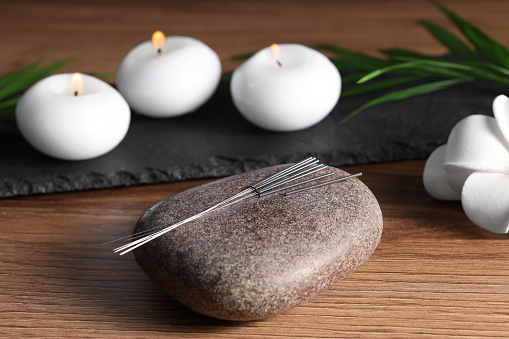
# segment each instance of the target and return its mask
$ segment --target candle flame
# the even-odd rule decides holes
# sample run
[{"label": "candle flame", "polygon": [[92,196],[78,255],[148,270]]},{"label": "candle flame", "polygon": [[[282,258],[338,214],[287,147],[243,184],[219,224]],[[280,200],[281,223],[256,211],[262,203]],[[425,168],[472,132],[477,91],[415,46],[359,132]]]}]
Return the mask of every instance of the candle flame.
[{"label": "candle flame", "polygon": [[81,73],[74,73],[71,78],[70,87],[70,94],[73,96],[79,96],[83,94],[84,87],[84,83],[83,76]]},{"label": "candle flame", "polygon": [[163,53],[165,46],[165,41],[166,43],[165,36],[161,31],[155,31],[152,36],[152,40],[153,48],[157,55],[159,55]]},{"label": "candle flame", "polygon": [[274,43],[274,44],[271,45],[270,49],[271,53],[271,57],[272,61],[276,62],[279,67],[282,67],[281,58],[281,50],[279,45]]}]

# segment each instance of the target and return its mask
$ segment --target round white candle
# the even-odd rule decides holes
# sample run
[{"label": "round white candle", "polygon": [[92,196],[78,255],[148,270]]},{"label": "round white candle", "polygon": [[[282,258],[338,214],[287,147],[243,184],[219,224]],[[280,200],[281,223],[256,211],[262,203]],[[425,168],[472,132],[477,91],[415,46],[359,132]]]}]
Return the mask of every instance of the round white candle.
[{"label": "round white candle", "polygon": [[117,87],[134,111],[152,117],[170,117],[182,115],[193,111],[205,103],[212,95],[219,84],[221,73],[221,65],[218,55],[209,47],[202,42],[193,38],[175,36],[166,38],[161,41],[149,41],[139,44],[127,54],[117,70],[116,79]]},{"label": "round white candle", "polygon": [[274,131],[294,131],[310,127],[325,118],[335,106],[339,98],[341,87],[341,78],[338,70],[327,57],[317,51],[299,44],[284,44],[279,46],[281,57],[273,55],[278,52],[277,47],[273,48],[268,47],[259,51],[233,72],[231,83],[231,90],[234,104],[244,117],[257,126]]},{"label": "round white candle", "polygon": [[73,74],[57,74],[46,78],[33,85],[21,98],[16,107],[16,122],[24,138],[35,148],[41,152],[53,157],[68,160],[83,160],[93,158],[109,152],[121,142],[126,134],[130,123],[130,109],[123,97],[112,87],[104,81],[88,75],[82,75],[81,85],[79,75],[75,76],[76,82],[72,84]]}]

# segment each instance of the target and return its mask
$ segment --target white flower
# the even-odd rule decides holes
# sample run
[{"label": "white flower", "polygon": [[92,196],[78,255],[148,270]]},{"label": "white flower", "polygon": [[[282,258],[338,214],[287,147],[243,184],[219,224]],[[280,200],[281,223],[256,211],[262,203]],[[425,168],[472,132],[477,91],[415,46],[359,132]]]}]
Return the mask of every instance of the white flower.
[{"label": "white flower", "polygon": [[439,147],[431,154],[426,163],[423,175],[424,186],[429,194],[436,199],[445,200],[461,200],[464,211],[470,220],[475,224],[489,231],[500,234],[509,232],[509,98],[504,95],[500,95],[493,101],[493,110],[495,118],[482,115],[472,115],[465,118],[456,124],[450,133],[447,144]]}]

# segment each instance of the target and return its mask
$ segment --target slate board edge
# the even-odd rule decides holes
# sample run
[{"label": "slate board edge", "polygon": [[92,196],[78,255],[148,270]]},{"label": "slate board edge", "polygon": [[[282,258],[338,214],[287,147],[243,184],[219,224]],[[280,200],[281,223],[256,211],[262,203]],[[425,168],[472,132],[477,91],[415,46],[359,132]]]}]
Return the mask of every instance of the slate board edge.
[{"label": "slate board edge", "polygon": [[427,157],[436,146],[418,150],[412,149],[405,157],[399,154],[379,156],[373,153],[348,154],[345,158],[345,154],[326,153],[322,154],[312,154],[306,153],[287,156],[275,156],[263,157],[259,159],[217,157],[210,157],[205,163],[175,166],[164,168],[146,168],[143,172],[137,173],[121,170],[110,173],[101,173],[97,172],[79,173],[69,176],[57,175],[48,177],[0,178],[0,198],[9,198],[17,196],[22,196],[80,191],[163,183],[209,178],[218,178],[246,172],[270,166],[297,162],[309,156],[315,156],[323,163],[333,166],[343,166],[365,164],[371,163],[421,159]]}]

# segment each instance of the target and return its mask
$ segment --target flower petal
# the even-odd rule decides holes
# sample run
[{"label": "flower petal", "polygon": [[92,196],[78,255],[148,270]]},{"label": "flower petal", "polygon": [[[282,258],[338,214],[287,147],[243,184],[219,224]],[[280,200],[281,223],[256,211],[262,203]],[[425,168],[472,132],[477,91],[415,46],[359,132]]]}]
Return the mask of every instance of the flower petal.
[{"label": "flower petal", "polygon": [[461,188],[458,190],[451,188],[448,181],[447,174],[444,169],[444,163],[447,145],[442,145],[433,151],[427,160],[424,168],[423,179],[424,186],[426,190],[433,198],[441,200],[460,200],[461,196]]},{"label": "flower petal", "polygon": [[482,115],[472,115],[465,118],[456,124],[452,130],[449,136],[444,166],[449,175],[450,183],[453,188],[457,190],[461,188],[468,176],[475,171],[481,171],[509,173],[509,151],[506,146],[507,144],[494,118]]},{"label": "flower petal", "polygon": [[467,179],[475,170],[473,170],[459,166],[450,166],[446,167],[444,163],[444,169],[447,174],[448,183],[451,188],[456,191],[461,192],[464,184]]},{"label": "flower petal", "polygon": [[504,95],[499,95],[493,102],[493,112],[499,128],[505,139],[509,144],[509,98]]},{"label": "flower petal", "polygon": [[466,181],[462,193],[462,203],[465,213],[472,222],[482,228],[488,231],[499,234],[508,233],[509,229],[509,175],[500,173],[474,172]]}]

